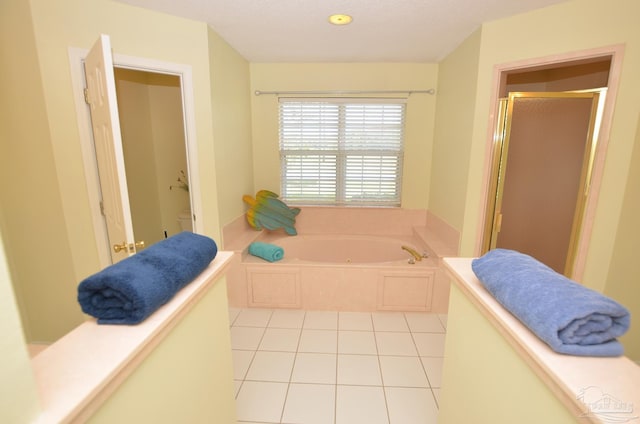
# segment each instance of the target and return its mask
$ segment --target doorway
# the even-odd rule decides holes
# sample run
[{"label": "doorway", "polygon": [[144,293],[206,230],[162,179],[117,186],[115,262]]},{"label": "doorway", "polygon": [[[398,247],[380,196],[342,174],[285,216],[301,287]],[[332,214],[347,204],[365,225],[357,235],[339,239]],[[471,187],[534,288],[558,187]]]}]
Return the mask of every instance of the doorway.
[{"label": "doorway", "polygon": [[[511,248],[532,255],[560,273],[575,279],[583,270],[581,265],[576,273],[576,264],[586,256],[589,228],[585,229],[585,216],[592,212],[598,196],[591,183],[600,181],[593,174],[596,154],[602,159],[605,145],[597,147],[599,120],[595,120],[597,107],[605,108],[593,91],[606,93],[614,63],[613,54],[601,55],[538,66],[498,71],[497,97],[510,99],[511,103],[503,100],[497,110],[492,142],[491,163],[488,181],[481,254],[495,247]],[[564,134],[552,128],[555,124],[566,123],[576,107],[583,110],[575,118],[575,126],[568,125]],[[569,91],[592,91],[588,93],[565,95]],[[579,142],[568,142],[571,132]],[[573,186],[571,194],[567,194],[567,186]],[[543,105],[548,105],[549,109],[542,113]],[[505,206],[510,216],[505,215]]]},{"label": "doorway", "polygon": [[[138,57],[126,56],[114,53],[113,58],[114,69],[119,69],[153,73],[159,75],[173,76],[179,79],[180,96],[183,125],[183,150],[186,154],[186,166],[184,171],[188,178],[189,193],[181,193],[182,189],[170,188],[170,195],[186,195],[190,199],[192,228],[194,232],[202,232],[204,227],[200,189],[198,157],[195,122],[195,107],[192,70],[191,66]],[[102,268],[112,264],[110,243],[100,205],[101,199],[99,178],[94,146],[90,112],[84,100],[84,60],[88,53],[88,49],[69,48],[70,65],[81,144],[85,174],[87,181],[88,194],[99,261]],[[179,184],[176,180],[181,176],[180,169],[177,175],[168,175],[174,171],[166,173],[171,182],[162,186],[166,189]]]},{"label": "doorway", "polygon": [[175,75],[160,74],[151,72],[115,67],[114,72],[127,183],[133,229],[136,240],[144,240],[146,247],[154,244],[185,229],[192,230],[189,188],[189,178],[185,145],[180,78]]}]

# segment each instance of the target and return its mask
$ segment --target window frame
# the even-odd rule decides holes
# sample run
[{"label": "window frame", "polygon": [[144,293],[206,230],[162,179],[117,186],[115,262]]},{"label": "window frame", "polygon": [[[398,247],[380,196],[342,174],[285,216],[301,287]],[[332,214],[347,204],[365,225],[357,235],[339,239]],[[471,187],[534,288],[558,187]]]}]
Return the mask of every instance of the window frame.
[{"label": "window frame", "polygon": [[[281,197],[289,203],[299,205],[350,206],[372,206],[401,207],[407,99],[403,98],[302,98],[281,97],[279,101],[279,145]],[[304,108],[320,113],[306,123],[298,119],[297,126],[286,115],[294,112],[285,109],[287,105],[297,105],[299,115],[303,115]],[[311,198],[313,190],[304,193],[304,180],[312,175],[314,170],[309,163],[317,160],[318,184],[318,198]],[[299,196],[295,195],[287,182],[295,179],[286,178],[296,168],[299,172]],[[337,108],[337,115],[322,117],[322,106]],[[295,146],[294,136],[285,132],[292,132],[299,138],[307,141],[307,146]],[[347,123],[360,107],[362,116],[356,123]],[[370,196],[358,200],[354,195],[368,192]],[[361,171],[360,179],[349,178],[359,173],[353,169]],[[367,116],[366,112],[373,113],[376,119]],[[313,110],[313,105],[318,105],[318,112]],[[376,108],[383,110],[376,113]],[[323,144],[324,137],[328,141]]]}]

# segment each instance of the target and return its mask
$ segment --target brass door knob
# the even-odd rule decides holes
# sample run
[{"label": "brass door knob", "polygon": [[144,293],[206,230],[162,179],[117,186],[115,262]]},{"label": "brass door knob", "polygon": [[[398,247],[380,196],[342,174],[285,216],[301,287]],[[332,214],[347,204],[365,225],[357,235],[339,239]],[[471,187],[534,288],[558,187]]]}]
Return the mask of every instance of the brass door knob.
[{"label": "brass door knob", "polygon": [[126,251],[128,247],[126,243],[126,242],[123,241],[122,244],[118,245],[119,244],[113,245],[114,252],[118,253],[123,250]]},{"label": "brass door knob", "polygon": [[[113,245],[114,252],[118,253],[121,251],[126,251],[133,252],[134,250],[134,244],[132,243],[128,244],[124,241],[120,244]],[[145,241],[138,241],[140,242],[135,242],[135,249],[143,249],[145,246]]]}]

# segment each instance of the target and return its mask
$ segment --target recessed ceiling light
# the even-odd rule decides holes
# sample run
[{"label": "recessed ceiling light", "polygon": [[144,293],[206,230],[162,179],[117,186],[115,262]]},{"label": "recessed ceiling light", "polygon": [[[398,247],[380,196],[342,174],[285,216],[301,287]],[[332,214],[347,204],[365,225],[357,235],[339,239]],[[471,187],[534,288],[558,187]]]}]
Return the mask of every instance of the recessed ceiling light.
[{"label": "recessed ceiling light", "polygon": [[352,22],[352,18],[350,15],[340,14],[333,14],[335,15],[331,15],[328,19],[331,24],[338,25],[346,25]]}]

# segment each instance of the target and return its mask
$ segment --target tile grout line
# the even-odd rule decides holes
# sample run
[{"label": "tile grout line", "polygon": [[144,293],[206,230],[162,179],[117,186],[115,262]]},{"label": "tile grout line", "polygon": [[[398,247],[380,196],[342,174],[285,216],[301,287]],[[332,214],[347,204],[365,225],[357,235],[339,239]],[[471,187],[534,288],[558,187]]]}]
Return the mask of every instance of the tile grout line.
[{"label": "tile grout line", "polygon": [[[411,327],[409,327],[412,340],[418,354],[418,359],[429,386],[428,388],[435,403],[437,408],[439,409],[439,404],[435,395],[429,376],[422,360],[423,356],[421,356],[416,342],[414,337],[414,333],[411,329]],[[443,324],[438,314],[436,314],[438,321],[444,330],[446,335],[446,328]],[[440,334],[438,333],[429,333],[432,334]],[[415,331],[418,333],[423,333],[419,332]],[[406,315],[405,318],[406,320]]]},{"label": "tile grout line", "polygon": [[[251,350],[253,353],[250,360],[246,370],[243,375],[241,381],[240,385],[235,395],[234,399],[238,399],[237,398],[244,385],[246,378],[255,358],[258,348],[264,336],[265,332],[264,329],[255,350]],[[242,310],[235,316],[234,323],[237,321],[242,312]],[[230,328],[235,326],[233,324]],[[240,327],[239,325],[235,327]],[[240,350],[239,348],[235,350]],[[233,353],[233,348],[232,351]]]},{"label": "tile grout line", "polygon": [[375,348],[376,346],[376,355],[378,364],[378,368],[380,373],[381,388],[383,396],[385,403],[385,409],[386,413],[387,423],[391,423],[390,415],[389,410],[389,404],[387,398],[383,373],[381,364],[380,353],[378,348],[377,337],[377,333],[373,317],[373,312],[371,315],[372,326],[374,338]]},{"label": "tile grout line", "polygon": [[334,397],[334,413],[333,424],[337,424],[338,404],[338,378],[339,362],[338,364],[339,358],[339,353],[340,345],[339,347],[340,316],[340,312],[338,312],[337,316],[336,329],[337,327],[336,336],[336,350],[335,361],[336,367],[335,374]]},{"label": "tile grout line", "polygon": [[[266,332],[267,326],[270,321],[273,314],[273,310],[272,309],[266,324],[263,329],[260,339],[257,344],[255,349],[253,349],[253,354],[248,366],[241,381],[240,387],[239,387],[236,395],[234,398],[236,400],[241,391],[243,387],[250,369],[254,362],[255,358]],[[236,316],[235,322],[239,318],[242,312],[242,311]],[[262,328],[260,327],[250,327],[253,328]]]},{"label": "tile grout line", "polygon": [[[240,384],[234,394],[234,400],[237,400],[237,398],[244,384],[245,379],[251,364],[253,361],[254,356],[255,358],[255,353],[254,353],[245,372],[240,381]],[[232,321],[230,321],[229,330],[234,327],[234,324],[237,320],[242,310],[238,309],[236,314]],[[232,348],[232,361],[233,359],[233,352],[234,350],[232,346]]]},{"label": "tile grout line", "polygon": [[296,349],[294,353],[294,358],[292,366],[287,384],[287,389],[285,393],[285,396],[280,417],[280,423],[284,422],[284,415],[291,386],[293,374],[298,356],[302,333],[304,327],[304,323],[306,319],[307,312],[303,311],[304,313],[298,334],[298,340],[296,345]]},{"label": "tile grout line", "polygon": [[[437,407],[439,410],[439,406],[434,393],[431,381],[430,382],[429,376],[424,365],[424,363],[416,342],[414,336],[414,332],[409,325],[411,337],[418,356],[417,357],[420,364],[421,369],[422,369],[428,384],[428,389]],[[438,316],[438,320],[442,326],[442,324]],[[406,320],[406,314],[405,317]],[[407,322],[408,325],[408,319]]]}]

